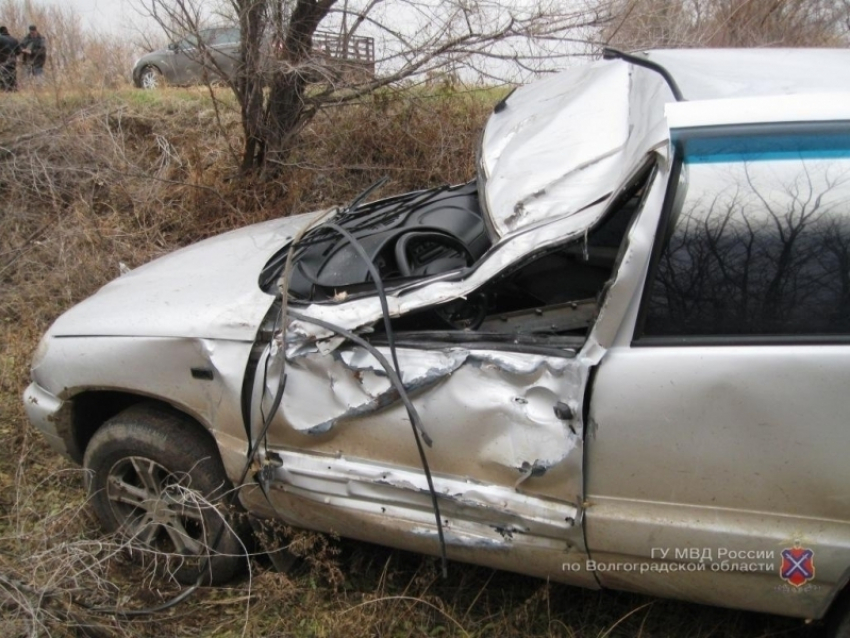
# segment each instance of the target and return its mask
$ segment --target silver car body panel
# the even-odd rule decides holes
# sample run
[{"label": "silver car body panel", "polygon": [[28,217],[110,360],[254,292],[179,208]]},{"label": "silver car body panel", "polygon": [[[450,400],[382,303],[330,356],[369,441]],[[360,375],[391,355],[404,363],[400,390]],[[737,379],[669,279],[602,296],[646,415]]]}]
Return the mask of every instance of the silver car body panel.
[{"label": "silver car body panel", "polygon": [[[613,568],[599,575],[604,586],[645,591],[663,591],[665,595],[712,604],[732,604],[759,611],[817,617],[824,613],[836,589],[850,577],[850,465],[844,461],[850,440],[847,426],[850,346],[799,346],[626,347],[610,349],[599,368],[591,401],[591,436],[587,444],[588,494],[587,537],[593,558],[608,565],[657,564],[657,571],[638,573]],[[815,552],[816,579],[799,590],[783,582],[779,575],[782,549],[802,546]]]},{"label": "silver car body panel", "polygon": [[[397,349],[403,379],[434,443],[426,452],[440,503],[448,556],[595,588],[594,576],[586,570],[582,522],[582,475],[583,439],[580,416],[589,363],[569,351],[560,357],[437,346],[432,349]],[[276,516],[293,524],[438,555],[437,531],[427,486],[407,416],[382,368],[371,355],[357,347],[341,346],[331,356],[309,351],[287,359],[285,398],[269,430],[264,462],[271,467],[266,490]],[[269,373],[262,388],[258,379],[255,396],[265,395],[266,410],[276,388],[282,348],[271,349],[271,361],[260,363]],[[570,406],[574,419],[560,420],[552,408],[560,401]],[[253,504],[261,495],[249,490],[243,497]],[[258,413],[251,428],[257,433],[263,425]]]},{"label": "silver car body panel", "polygon": [[274,299],[258,288],[259,273],[271,256],[291,239],[297,228],[310,219],[309,215],[275,220],[229,232],[191,245],[130,271],[107,284],[95,294],[62,315],[50,328],[47,336],[97,336],[186,337],[205,339],[220,339],[253,342],[258,327]]},{"label": "silver car body panel", "polygon": [[[25,404],[31,420],[42,425],[52,446],[61,453],[67,454],[68,433],[62,429],[69,425],[62,407],[69,406],[75,395],[84,391],[121,391],[165,401],[194,418],[210,430],[218,442],[228,475],[233,481],[238,478],[247,450],[246,435],[241,410],[242,381],[252,346],[252,342],[190,338],[147,337],[110,337],[53,337],[47,342],[40,362],[32,369],[33,382],[25,394]],[[210,370],[213,379],[193,378],[192,368]]]},{"label": "silver car body panel", "polygon": [[[654,50],[647,53],[648,59],[660,64],[671,73],[688,101],[717,100],[732,98],[779,96],[826,93],[841,93],[850,91],[850,79],[842,70],[846,68],[850,54],[847,49],[817,49],[754,48],[750,49],[710,49]],[[764,113],[769,117],[769,110]]]},{"label": "silver car body panel", "polygon": [[[520,88],[507,99],[505,107],[491,117],[484,132],[478,172],[487,185],[481,199],[496,237],[501,237],[538,222],[573,216],[601,198],[610,199],[610,195],[625,178],[637,159],[669,138],[663,107],[674,99],[659,73],[615,60],[603,60],[558,74]],[[845,93],[850,91],[850,80],[844,70],[850,62],[850,53],[845,50],[726,50],[662,50],[649,52],[647,57],[670,71],[688,101],[820,93]],[[771,109],[763,103],[758,111],[769,121]],[[833,94],[831,102],[836,105],[842,98]]]}]

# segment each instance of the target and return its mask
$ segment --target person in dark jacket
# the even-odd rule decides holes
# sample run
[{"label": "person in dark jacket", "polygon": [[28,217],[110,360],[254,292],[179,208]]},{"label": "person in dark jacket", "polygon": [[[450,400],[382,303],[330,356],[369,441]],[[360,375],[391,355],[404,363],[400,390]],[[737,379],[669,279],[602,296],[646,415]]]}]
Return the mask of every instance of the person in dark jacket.
[{"label": "person in dark jacket", "polygon": [[28,33],[20,43],[21,50],[23,54],[23,62],[30,70],[30,74],[35,77],[42,75],[46,59],[46,46],[44,37],[38,31],[36,25],[30,25]]},{"label": "person in dark jacket", "polygon": [[10,35],[6,26],[0,26],[0,90],[7,91],[15,91],[17,88],[17,57],[20,52],[20,46],[18,40]]}]

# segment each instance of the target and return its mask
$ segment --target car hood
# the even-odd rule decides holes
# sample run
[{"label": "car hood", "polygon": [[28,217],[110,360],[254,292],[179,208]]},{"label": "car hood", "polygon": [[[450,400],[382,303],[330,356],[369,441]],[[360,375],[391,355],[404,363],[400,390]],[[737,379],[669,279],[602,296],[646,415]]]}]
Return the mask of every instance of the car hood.
[{"label": "car hood", "polygon": [[258,327],[274,299],[258,287],[259,274],[266,262],[292,238],[299,227],[311,219],[312,215],[301,215],[267,222],[247,227],[205,240],[174,252],[124,274],[106,285],[95,294],[61,316],[50,329],[50,336],[133,336],[206,338],[248,341],[254,340]]},{"label": "car hood", "polygon": [[[602,60],[559,73],[518,89],[497,106],[484,131],[479,157],[479,185],[490,231],[497,239],[542,222],[574,217],[576,232],[593,225],[599,218],[578,214],[601,202],[610,201],[652,151],[665,155],[670,135],[664,107],[676,100],[660,73],[620,60]],[[656,50],[645,53],[650,61],[663,65],[675,79],[688,102],[739,98],[848,91],[850,84],[845,70],[850,58],[847,50],[804,49]],[[599,207],[600,217],[606,208]]]}]

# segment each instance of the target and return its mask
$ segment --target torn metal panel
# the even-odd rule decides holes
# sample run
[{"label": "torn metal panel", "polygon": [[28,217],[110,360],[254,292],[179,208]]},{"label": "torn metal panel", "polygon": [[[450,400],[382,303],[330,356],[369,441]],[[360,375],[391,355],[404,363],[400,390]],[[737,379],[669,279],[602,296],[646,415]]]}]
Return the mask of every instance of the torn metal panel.
[{"label": "torn metal panel", "polygon": [[[670,139],[663,113],[665,105],[675,100],[659,73],[618,60],[604,60],[566,71],[517,89],[488,121],[482,142],[479,171],[482,204],[488,215],[489,226],[497,236],[504,237],[530,224],[572,215],[615,190],[640,157]],[[728,50],[650,50],[646,57],[663,66],[673,75],[689,103],[679,105],[686,109],[693,100],[712,100],[705,108],[714,112],[718,99],[832,92],[850,92],[850,84],[846,79],[847,52],[842,50]],[[764,121],[772,107],[765,101],[759,109],[754,121]],[[740,117],[741,108],[731,107],[730,118]]]},{"label": "torn metal panel", "polygon": [[663,144],[670,136],[664,123],[663,104],[673,98],[660,74],[619,61],[599,61],[593,64],[570,70],[517,90],[506,102],[506,107],[489,119],[482,142],[479,170],[480,189],[489,224],[497,236],[504,237],[539,222],[572,217],[593,204],[609,197],[650,150]]},{"label": "torn metal panel", "polygon": [[[368,538],[393,546],[429,553],[437,553],[437,535],[427,483],[421,471],[359,460],[345,455],[320,455],[277,449],[267,455],[273,469],[266,475],[266,488],[280,516],[291,524],[312,529],[326,529],[352,538]],[[523,573],[541,575],[561,581],[591,585],[592,577],[584,567],[584,551],[572,543],[582,525],[579,504],[519,492],[508,487],[486,485],[470,479],[434,474],[434,481],[440,504],[449,557],[457,559],[492,564]],[[250,503],[259,496],[248,493],[242,497]]]},{"label": "torn metal panel", "polygon": [[[403,501],[399,504],[363,500],[360,507],[345,507],[354,504],[356,499],[347,496],[340,507],[340,498],[329,496],[325,499],[311,498],[277,480],[280,476],[275,474],[268,490],[275,507],[273,511],[258,488],[246,487],[240,494],[241,500],[251,511],[260,512],[265,511],[267,516],[279,518],[294,526],[328,531],[338,535],[431,555],[439,555],[439,546],[433,517]],[[559,539],[533,535],[522,530],[530,526],[520,525],[518,529],[497,514],[493,520],[480,522],[461,520],[466,508],[451,504],[441,497],[441,507],[451,508],[451,518],[445,517],[444,531],[447,543],[447,554],[450,559],[511,571],[595,589],[599,587],[592,573],[587,570],[587,554]],[[566,509],[564,519],[570,516]],[[421,518],[421,523],[411,520]]]},{"label": "torn metal panel", "polygon": [[[272,473],[271,486],[345,509],[370,511],[385,514],[388,507],[394,509],[395,516],[433,534],[435,527],[427,482],[422,472],[344,458],[318,457],[293,451],[279,450],[269,454],[269,461],[276,466]],[[458,543],[467,543],[470,536],[496,539],[503,548],[509,547],[512,533],[557,540],[566,549],[565,531],[573,527],[578,514],[578,505],[525,495],[510,488],[484,485],[472,480],[435,476],[435,490],[440,497],[441,511]]]},{"label": "torn metal panel", "polygon": [[[317,434],[329,431],[338,421],[371,414],[396,402],[399,398],[398,393],[387,378],[384,369],[373,356],[360,347],[337,350],[330,357],[319,353],[306,355],[290,361],[287,367],[287,389],[282,407],[283,413],[290,426],[297,430]],[[398,355],[402,371],[401,378],[410,393],[435,384],[458,368],[467,359],[469,352],[460,349],[446,351],[426,352],[399,350]],[[270,407],[270,399],[276,391],[277,375],[272,373],[266,383],[266,402]]]},{"label": "torn metal panel", "polygon": [[[581,492],[582,433],[580,419],[568,423],[554,413],[558,402],[568,402],[574,414],[580,414],[586,373],[584,364],[579,359],[459,348],[429,350],[398,348],[402,377],[435,445],[428,452],[433,472],[469,478],[512,489],[521,484],[522,491],[536,491],[560,499],[577,499]],[[268,436],[272,446],[300,447],[319,453],[344,453],[351,457],[372,458],[379,462],[418,469],[420,464],[407,417],[380,365],[360,348],[343,347],[331,357],[313,354],[292,359],[287,365],[287,383],[284,399]],[[267,381],[266,401],[277,386]],[[525,476],[527,467],[536,468],[532,476]]]}]

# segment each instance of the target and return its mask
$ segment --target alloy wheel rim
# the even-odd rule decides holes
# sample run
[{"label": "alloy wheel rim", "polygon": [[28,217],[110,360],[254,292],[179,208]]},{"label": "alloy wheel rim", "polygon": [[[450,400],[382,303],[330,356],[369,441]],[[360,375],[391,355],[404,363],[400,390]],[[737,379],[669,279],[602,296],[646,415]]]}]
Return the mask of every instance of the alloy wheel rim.
[{"label": "alloy wheel rim", "polygon": [[144,88],[149,89],[153,89],[157,88],[158,84],[158,79],[155,72],[151,69],[147,69],[143,72],[142,79],[142,84]]},{"label": "alloy wheel rim", "polygon": [[123,458],[113,465],[107,476],[106,494],[123,535],[157,552],[187,556],[198,556],[204,553],[206,532],[204,509],[214,507],[208,503],[204,503],[197,492],[189,488],[189,477],[185,474],[179,476],[169,471],[165,467],[149,458],[134,456]]}]

